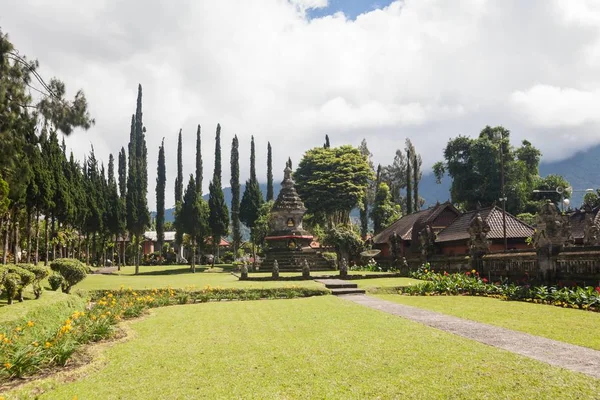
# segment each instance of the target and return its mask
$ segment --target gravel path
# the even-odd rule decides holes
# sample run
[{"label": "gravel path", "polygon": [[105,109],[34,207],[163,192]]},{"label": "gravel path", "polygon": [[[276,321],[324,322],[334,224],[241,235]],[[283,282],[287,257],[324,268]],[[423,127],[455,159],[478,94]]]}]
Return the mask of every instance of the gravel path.
[{"label": "gravel path", "polygon": [[600,351],[545,338],[486,324],[463,319],[435,312],[395,303],[363,295],[348,295],[339,297],[352,302],[411,320],[492,346],[502,349],[559,367],[586,374],[600,380]]}]

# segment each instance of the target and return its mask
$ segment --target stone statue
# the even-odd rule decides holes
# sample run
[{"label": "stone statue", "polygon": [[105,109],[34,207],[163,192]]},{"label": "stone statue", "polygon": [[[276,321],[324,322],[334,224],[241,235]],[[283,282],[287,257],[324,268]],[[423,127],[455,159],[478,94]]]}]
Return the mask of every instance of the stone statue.
[{"label": "stone statue", "polygon": [[537,227],[533,237],[534,246],[538,249],[543,248],[553,248],[558,249],[572,242],[570,223],[568,217],[559,213],[557,208],[552,202],[548,201],[541,208],[537,218]]},{"label": "stone statue", "polygon": [[591,246],[596,246],[600,245],[600,229],[596,221],[597,218],[594,218],[591,211],[586,210],[585,214],[584,227],[584,235],[583,239],[584,245]]},{"label": "stone statue", "polygon": [[304,259],[304,261],[302,269],[302,276],[305,278],[310,278],[310,267],[307,259]]},{"label": "stone statue", "polygon": [[279,278],[279,266],[277,260],[274,260],[273,264],[272,277],[272,278],[277,279]]},{"label": "stone statue", "polygon": [[243,262],[241,268],[241,279],[243,280],[248,278],[248,267],[246,263],[247,262]]},{"label": "stone statue", "polygon": [[399,258],[400,254],[400,244],[401,240],[400,238],[395,231],[389,237],[391,252],[392,259],[395,264]]},{"label": "stone statue", "polygon": [[340,277],[342,278],[346,278],[348,275],[348,266],[347,262],[345,258],[342,258],[340,268]]},{"label": "stone statue", "polygon": [[435,234],[429,225],[426,225],[419,233],[419,245],[421,253],[422,258],[425,262],[427,260],[427,256],[433,248],[435,241]]},{"label": "stone statue", "polygon": [[469,245],[470,253],[473,255],[479,255],[488,252],[490,243],[487,239],[487,235],[490,231],[490,227],[486,220],[484,221],[479,212],[478,212],[471,222],[469,227],[468,232],[470,236]]}]

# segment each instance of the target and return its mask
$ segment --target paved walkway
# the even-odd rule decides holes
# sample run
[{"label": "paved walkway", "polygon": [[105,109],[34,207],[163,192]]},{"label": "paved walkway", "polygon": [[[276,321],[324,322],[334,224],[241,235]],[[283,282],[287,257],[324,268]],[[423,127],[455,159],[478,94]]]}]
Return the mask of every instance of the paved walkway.
[{"label": "paved walkway", "polygon": [[586,374],[600,380],[600,351],[591,349],[503,328],[413,307],[399,304],[363,295],[347,295],[339,297],[367,307],[382,311],[414,321],[467,338],[559,367]]}]

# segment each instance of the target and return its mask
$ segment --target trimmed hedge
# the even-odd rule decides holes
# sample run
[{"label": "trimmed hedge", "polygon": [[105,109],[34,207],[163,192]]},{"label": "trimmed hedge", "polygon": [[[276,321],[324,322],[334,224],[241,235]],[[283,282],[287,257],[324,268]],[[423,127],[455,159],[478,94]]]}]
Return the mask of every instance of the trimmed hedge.
[{"label": "trimmed hedge", "polygon": [[50,266],[53,271],[58,272],[62,276],[64,280],[62,283],[62,291],[65,293],[69,293],[72,287],[87,277],[87,268],[83,263],[75,259],[68,259],[64,258],[62,259],[57,259],[51,262]]},{"label": "trimmed hedge", "polygon": [[44,279],[48,277],[51,271],[46,267],[42,266],[38,266],[31,264],[18,264],[18,266],[34,274],[34,279],[32,283],[34,294],[36,299],[39,299],[41,297],[43,290],[41,283]]},{"label": "trimmed hedge", "polygon": [[18,299],[21,303],[23,300],[23,289],[35,281],[35,274],[19,266],[9,264],[2,267],[0,271],[0,277],[2,277],[2,285],[7,295],[8,304],[12,304],[13,299]]}]

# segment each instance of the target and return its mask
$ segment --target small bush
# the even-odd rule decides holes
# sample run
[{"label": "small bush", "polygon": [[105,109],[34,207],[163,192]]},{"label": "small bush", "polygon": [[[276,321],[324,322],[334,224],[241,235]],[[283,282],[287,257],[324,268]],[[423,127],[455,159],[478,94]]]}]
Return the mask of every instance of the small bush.
[{"label": "small bush", "polygon": [[37,266],[32,264],[19,264],[18,266],[34,274],[34,279],[32,283],[34,294],[36,299],[39,299],[43,291],[41,283],[45,278],[47,278],[50,273],[49,269],[45,267],[41,266]]},{"label": "small bush", "polygon": [[57,273],[53,273],[49,276],[48,281],[50,286],[53,291],[57,291],[62,285],[64,281],[63,276]]},{"label": "small bush", "polygon": [[12,300],[16,298],[21,302],[23,301],[23,290],[35,280],[35,275],[31,272],[25,269],[15,265],[8,265],[3,268],[5,269],[3,283],[4,288],[7,293],[8,304],[12,304]]},{"label": "small bush", "polygon": [[86,277],[87,273],[85,265],[78,260],[72,259],[55,259],[50,265],[51,269],[59,273],[64,279],[62,286],[63,293],[69,293],[72,287],[81,281]]}]

